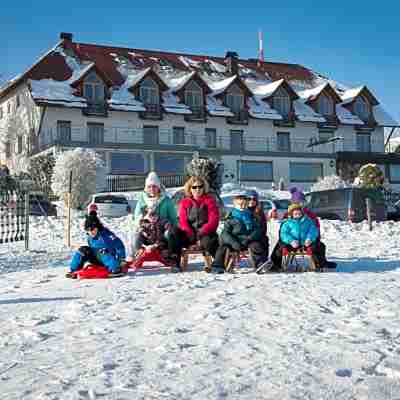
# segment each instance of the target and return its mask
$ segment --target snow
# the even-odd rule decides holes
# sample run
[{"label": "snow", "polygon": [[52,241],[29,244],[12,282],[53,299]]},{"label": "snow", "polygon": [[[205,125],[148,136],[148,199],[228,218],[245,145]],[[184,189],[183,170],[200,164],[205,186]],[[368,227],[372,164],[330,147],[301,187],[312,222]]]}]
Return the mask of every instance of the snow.
[{"label": "snow", "polygon": [[342,100],[343,100],[343,104],[347,104],[352,102],[360,93],[363,90],[364,86],[359,86],[361,87],[352,88],[345,91],[341,96]]},{"label": "snow", "polygon": [[282,116],[275,110],[270,107],[269,104],[262,100],[261,96],[254,96],[248,99],[249,113],[251,117],[262,119],[278,120],[282,120]]},{"label": "snow", "polygon": [[340,122],[344,124],[351,125],[364,125],[364,123],[357,115],[353,114],[340,104],[336,104],[336,114]]},{"label": "snow", "polygon": [[230,110],[229,108],[222,105],[220,100],[215,98],[213,95],[207,95],[207,109],[210,115],[214,116],[229,117],[235,116],[234,115]]},{"label": "snow", "polygon": [[172,90],[169,90],[163,93],[163,102],[162,104],[165,111],[170,113],[181,114],[192,114],[192,112],[188,106],[182,103],[178,103],[178,96],[174,95]]},{"label": "snow", "polygon": [[297,92],[298,95],[306,101],[309,100],[309,99],[319,95],[319,93],[321,93],[328,84],[329,83],[325,82],[313,88]]},{"label": "snow", "polygon": [[[237,399],[369,399],[392,400],[400,397],[400,366],[398,354],[400,332],[398,300],[400,293],[399,247],[400,223],[388,222],[374,224],[374,230],[370,233],[367,223],[353,224],[337,221],[322,221],[321,232],[328,251],[328,257],[339,265],[336,272],[322,273],[256,275],[243,266],[235,275],[214,275],[201,272],[201,258],[192,258],[188,273],[168,274],[163,271],[146,272],[111,280],[80,281],[66,280],[64,274],[71,254],[63,243],[63,219],[31,217],[31,251],[25,252],[22,243],[0,245],[0,374],[2,397],[8,400],[53,399]],[[128,236],[130,216],[116,219],[104,219],[104,223],[123,239]],[[82,219],[74,218],[72,229],[73,244],[77,245],[85,242],[81,229]],[[276,235],[280,225],[269,222],[271,236]]]},{"label": "snow", "polygon": [[246,80],[246,84],[247,84],[254,94],[264,98],[270,97],[281,85],[284,81],[284,79],[282,79],[269,83],[262,82],[256,81]]},{"label": "snow", "polygon": [[326,122],[325,118],[321,115],[314,111],[310,106],[306,105],[302,99],[298,99],[293,102],[295,113],[299,121],[308,122]]},{"label": "snow", "polygon": [[219,81],[207,80],[206,78],[206,81],[213,92],[213,96],[219,95],[220,94],[224,92],[231,84],[236,78],[237,80],[237,75],[234,75],[230,77]]}]

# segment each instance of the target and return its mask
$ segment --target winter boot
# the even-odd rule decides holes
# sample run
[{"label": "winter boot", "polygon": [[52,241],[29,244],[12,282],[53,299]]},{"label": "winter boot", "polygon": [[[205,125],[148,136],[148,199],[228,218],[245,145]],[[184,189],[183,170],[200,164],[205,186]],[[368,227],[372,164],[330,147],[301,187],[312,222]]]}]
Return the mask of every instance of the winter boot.
[{"label": "winter boot", "polygon": [[67,273],[66,273],[65,277],[68,278],[73,279],[77,279],[78,277],[76,273],[74,272],[69,272]]}]

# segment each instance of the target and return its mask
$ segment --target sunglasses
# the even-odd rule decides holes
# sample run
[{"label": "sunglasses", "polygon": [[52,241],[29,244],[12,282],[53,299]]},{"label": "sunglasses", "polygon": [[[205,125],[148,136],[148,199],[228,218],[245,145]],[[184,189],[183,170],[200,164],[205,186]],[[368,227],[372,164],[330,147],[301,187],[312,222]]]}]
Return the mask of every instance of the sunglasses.
[{"label": "sunglasses", "polygon": [[201,189],[205,186],[201,185],[198,185],[200,186],[192,186],[192,190],[193,189],[197,190],[195,189]]}]

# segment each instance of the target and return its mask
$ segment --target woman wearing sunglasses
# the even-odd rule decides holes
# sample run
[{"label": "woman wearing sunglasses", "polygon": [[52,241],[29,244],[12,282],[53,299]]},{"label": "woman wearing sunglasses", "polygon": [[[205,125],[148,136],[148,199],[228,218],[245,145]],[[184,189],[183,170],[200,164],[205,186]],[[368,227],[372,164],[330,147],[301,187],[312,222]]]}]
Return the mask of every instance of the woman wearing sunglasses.
[{"label": "woman wearing sunglasses", "polygon": [[214,257],[218,246],[218,236],[216,232],[219,224],[219,212],[217,204],[213,196],[209,194],[209,186],[207,181],[200,177],[191,177],[186,183],[184,189],[185,193],[185,197],[181,202],[179,208],[179,228],[180,244],[182,248],[187,248],[193,245],[197,245],[200,249]]}]

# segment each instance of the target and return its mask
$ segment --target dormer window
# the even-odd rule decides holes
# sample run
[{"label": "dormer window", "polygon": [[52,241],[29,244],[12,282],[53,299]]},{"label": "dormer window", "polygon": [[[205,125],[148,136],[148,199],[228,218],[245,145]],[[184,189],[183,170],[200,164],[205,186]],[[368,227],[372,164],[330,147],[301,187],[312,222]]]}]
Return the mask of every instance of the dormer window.
[{"label": "dormer window", "polygon": [[202,88],[194,81],[190,81],[186,86],[184,94],[185,100],[185,104],[191,108],[198,108],[202,107],[204,103],[203,100],[203,95]]},{"label": "dormer window", "polygon": [[236,114],[240,112],[240,111],[244,109],[244,96],[241,90],[238,85],[234,84],[228,89],[226,96],[226,105],[230,108],[232,112]]},{"label": "dormer window", "polygon": [[285,89],[281,88],[279,88],[275,93],[272,100],[273,100],[273,108],[278,111],[281,116],[287,117],[289,114],[291,110],[291,103],[290,98],[288,94]]},{"label": "dormer window", "polygon": [[361,120],[366,121],[369,119],[370,115],[370,110],[369,105],[365,98],[361,96],[358,96],[354,104],[354,112]]},{"label": "dormer window", "polygon": [[142,83],[140,85],[140,100],[145,104],[159,104],[159,90],[157,84],[151,79],[144,79]]},{"label": "dormer window", "polygon": [[318,99],[317,105],[318,113],[324,116],[331,116],[335,113],[334,112],[333,102],[331,98],[323,94],[321,94]]},{"label": "dormer window", "polygon": [[83,92],[84,96],[90,104],[100,104],[104,103],[105,93],[105,87],[103,82],[97,75],[94,71],[91,71],[85,79],[84,84]]}]

